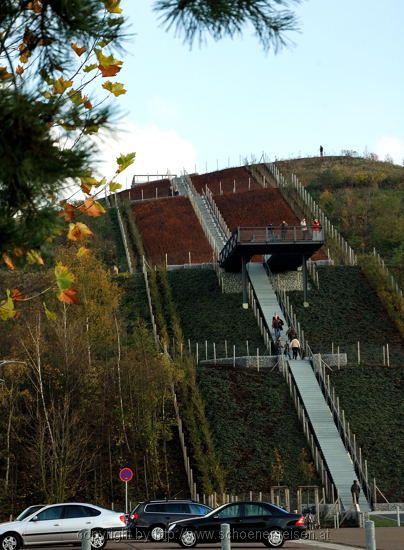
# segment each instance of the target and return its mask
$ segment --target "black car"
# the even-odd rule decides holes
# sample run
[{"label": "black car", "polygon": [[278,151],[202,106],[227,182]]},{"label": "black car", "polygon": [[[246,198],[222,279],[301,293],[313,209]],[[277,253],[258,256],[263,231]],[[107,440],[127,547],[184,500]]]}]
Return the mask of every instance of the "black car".
[{"label": "black car", "polygon": [[139,503],[129,516],[127,527],[129,531],[129,537],[136,539],[149,539],[155,541],[162,541],[165,537],[169,523],[184,519],[193,518],[203,516],[213,510],[210,507],[191,500],[159,500],[157,501],[147,501]]},{"label": "black car", "polygon": [[170,524],[167,535],[168,540],[176,542],[185,548],[191,548],[199,544],[205,544],[219,541],[221,534],[221,524],[226,523],[230,525],[230,537],[233,542],[262,542],[266,547],[279,548],[288,540],[299,540],[305,531],[304,516],[290,513],[279,507],[270,503],[262,502],[238,502],[224,505],[210,512],[203,517],[186,519]]}]

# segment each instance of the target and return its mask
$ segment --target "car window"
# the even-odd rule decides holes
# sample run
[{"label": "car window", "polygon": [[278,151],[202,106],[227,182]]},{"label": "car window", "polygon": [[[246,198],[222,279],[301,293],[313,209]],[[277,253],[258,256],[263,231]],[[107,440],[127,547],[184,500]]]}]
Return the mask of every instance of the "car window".
[{"label": "car window", "polygon": [[165,504],[161,503],[162,504],[150,504],[146,505],[145,510],[145,512],[152,513],[161,513],[165,512]]},{"label": "car window", "polygon": [[245,504],[244,507],[244,515],[247,516],[264,516],[271,515],[271,514],[270,510],[265,507],[264,505],[259,504],[255,504],[249,503],[251,504]]},{"label": "car window", "polygon": [[[92,517],[99,516],[101,513],[101,511],[95,508],[94,508],[87,506],[81,506],[84,512],[84,517]],[[110,511],[112,510],[104,509]]]},{"label": "car window", "polygon": [[35,516],[39,522],[40,521],[51,520],[60,519],[62,515],[63,510],[64,506],[53,506],[55,507],[47,508],[47,509],[40,512]]},{"label": "car window", "polygon": [[217,517],[222,518],[230,518],[241,517],[242,515],[242,506],[239,504],[233,504],[226,507],[220,511],[217,515]]},{"label": "car window", "polygon": [[188,514],[190,513],[188,504],[186,503],[167,503],[165,506],[166,512],[170,514]]},{"label": "car window", "polygon": [[206,515],[209,511],[210,513],[211,509],[205,506],[198,504],[191,503],[190,505],[189,503],[190,511],[191,513],[197,515]]},{"label": "car window", "polygon": [[20,521],[22,520],[33,514],[44,507],[44,505],[35,505],[31,506],[22,512],[22,513],[15,519]]}]

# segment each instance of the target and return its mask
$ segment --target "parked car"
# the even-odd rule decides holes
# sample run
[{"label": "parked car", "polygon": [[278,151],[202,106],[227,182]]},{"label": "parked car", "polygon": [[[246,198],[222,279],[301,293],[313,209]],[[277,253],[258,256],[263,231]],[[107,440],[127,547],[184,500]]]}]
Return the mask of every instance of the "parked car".
[{"label": "parked car", "polygon": [[233,542],[261,542],[266,546],[272,548],[280,548],[286,540],[299,540],[305,531],[304,516],[290,513],[273,504],[264,502],[239,502],[224,505],[210,512],[203,517],[187,519],[174,522],[169,525],[167,537],[169,541],[178,542],[183,548],[191,548],[199,544],[213,543],[220,540],[221,532],[221,524],[226,523],[230,524],[230,537]]},{"label": "parked car", "polygon": [[17,550],[23,546],[35,546],[69,544],[80,544],[83,530],[91,530],[91,545],[94,550],[102,550],[106,544],[109,532],[126,530],[125,515],[96,505],[77,503],[64,503],[44,506],[23,518],[12,522],[0,523],[0,550]]},{"label": "parked car", "polygon": [[38,511],[46,505],[42,504],[40,505],[34,505],[30,506],[27,508],[17,516],[16,521],[20,521],[24,519],[30,515]]},{"label": "parked car", "polygon": [[169,523],[184,519],[203,516],[212,510],[210,507],[191,500],[159,500],[155,501],[146,501],[139,503],[130,515],[128,522],[129,537],[136,539],[149,539],[157,542],[164,539]]}]

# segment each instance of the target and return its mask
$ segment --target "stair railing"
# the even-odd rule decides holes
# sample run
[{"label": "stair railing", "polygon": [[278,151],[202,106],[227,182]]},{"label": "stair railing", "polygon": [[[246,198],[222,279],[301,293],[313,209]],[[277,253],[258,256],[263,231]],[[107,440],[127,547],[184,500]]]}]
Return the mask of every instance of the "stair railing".
[{"label": "stair railing", "polygon": [[231,233],[228,226],[223,217],[214,199],[212,192],[206,184],[204,191],[206,198],[214,216],[216,219],[223,233],[226,241],[230,237]]}]

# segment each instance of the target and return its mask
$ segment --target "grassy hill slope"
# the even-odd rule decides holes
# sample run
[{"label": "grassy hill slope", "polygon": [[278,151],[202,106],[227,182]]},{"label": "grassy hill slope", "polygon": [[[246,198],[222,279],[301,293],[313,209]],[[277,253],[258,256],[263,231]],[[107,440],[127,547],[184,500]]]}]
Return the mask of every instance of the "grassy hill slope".
[{"label": "grassy hill slope", "polygon": [[285,176],[295,173],[357,252],[367,252],[376,247],[403,287],[404,283],[404,167],[385,162],[380,162],[368,159],[347,157],[316,157],[312,158],[288,160],[276,163]]}]

